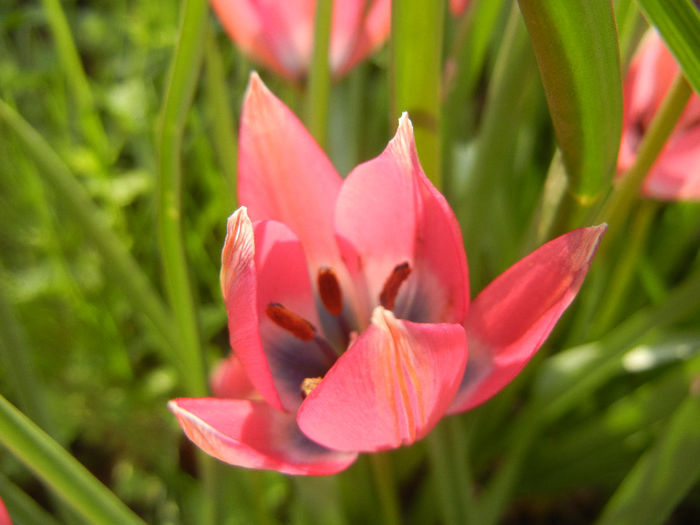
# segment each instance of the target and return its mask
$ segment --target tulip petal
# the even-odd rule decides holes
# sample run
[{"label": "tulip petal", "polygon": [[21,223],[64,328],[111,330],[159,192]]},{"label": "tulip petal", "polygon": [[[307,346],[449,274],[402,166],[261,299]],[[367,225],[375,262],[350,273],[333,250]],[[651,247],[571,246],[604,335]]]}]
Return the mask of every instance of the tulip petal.
[{"label": "tulip petal", "polygon": [[575,297],[586,275],[606,225],[574,230],[547,243],[512,266],[487,286],[472,303],[466,322],[467,337],[469,342],[470,356],[460,388],[449,410],[452,414],[467,410],[487,400],[513,380],[547,338],[559,318]]},{"label": "tulip petal", "polygon": [[313,440],[335,450],[375,451],[393,448],[419,440],[427,434],[444,414],[460,382],[467,356],[465,333],[461,326],[454,324],[421,324],[397,320],[390,311],[377,307],[372,317],[372,325],[363,332],[305,400],[298,411],[297,420],[303,433]]},{"label": "tulip petal", "polygon": [[311,268],[339,265],[339,254],[333,231],[333,217],[336,199],[341,185],[341,179],[334,167],[296,116],[268,90],[256,73],[252,73],[242,109],[239,143],[239,201],[248,208],[252,220],[276,220],[285,224],[300,238]]},{"label": "tulip petal", "polygon": [[228,314],[231,345],[256,389],[269,404],[279,409],[295,411],[301,401],[300,383],[307,377],[322,376],[332,364],[335,357],[319,337],[304,339],[275,322],[266,311],[270,303],[279,304],[315,327],[319,325],[304,254],[298,239],[285,225],[274,221],[261,221],[253,226],[243,207],[232,214],[228,222],[228,232],[222,256],[221,284]]},{"label": "tulip petal", "polygon": [[387,280],[397,265],[408,262],[412,270],[408,279],[401,286],[394,310],[398,317],[419,322],[462,322],[466,314],[469,293],[466,260],[458,223],[445,199],[432,185],[423,172],[418,159],[410,120],[405,113],[400,120],[396,135],[381,155],[355,168],[346,179],[339,195],[335,218],[336,234],[348,267],[356,282],[358,288],[367,290],[365,318],[378,303],[380,294]]},{"label": "tulip petal", "polygon": [[667,146],[657,160],[644,182],[642,192],[645,196],[668,200],[700,200],[700,119],[692,130],[674,134]]},{"label": "tulip petal", "polygon": [[248,468],[273,470],[288,474],[305,475],[326,475],[342,471],[355,461],[357,454],[329,450],[311,441],[300,432],[293,415],[280,412],[262,402],[246,400],[207,398],[180,398],[169,402],[168,407],[176,416],[184,432],[194,443],[208,454],[227,463]]},{"label": "tulip petal", "polygon": [[331,49],[331,62],[335,74],[344,74],[386,41],[391,28],[391,0],[373,0],[368,7],[367,0],[359,2],[362,6],[363,12],[356,22],[359,27],[351,28],[355,36],[352,48],[349,41],[345,50],[335,39],[341,40],[341,36],[334,36],[340,28],[341,24],[346,25],[346,34],[350,28],[343,20],[343,13],[337,11],[339,7],[348,2],[334,2],[334,16]]},{"label": "tulip petal", "polygon": [[255,388],[248,377],[242,365],[236,355],[232,353],[225,359],[220,362],[213,372],[211,380],[211,388],[215,397],[222,398],[249,399],[256,395]]},{"label": "tulip petal", "polygon": [[454,16],[458,16],[462,14],[466,8],[468,4],[469,0],[450,0],[449,4],[451,12]]}]

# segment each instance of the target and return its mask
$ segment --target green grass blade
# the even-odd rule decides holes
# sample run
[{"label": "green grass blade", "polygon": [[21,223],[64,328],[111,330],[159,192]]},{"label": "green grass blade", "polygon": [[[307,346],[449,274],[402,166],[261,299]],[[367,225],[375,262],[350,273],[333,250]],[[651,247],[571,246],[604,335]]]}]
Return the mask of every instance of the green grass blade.
[{"label": "green grass blade", "polygon": [[94,103],[94,98],[69,26],[60,1],[56,0],[43,0],[44,9],[56,43],[57,52],[62,66],[65,71],[66,80],[77,104],[80,122],[84,138],[98,153],[102,159],[110,159],[110,148],[108,139]]},{"label": "green grass blade", "polygon": [[444,1],[426,0],[403,0],[392,4],[391,63],[392,70],[391,129],[396,129],[396,121],[403,111],[407,111],[413,124],[419,157],[426,174],[438,189],[442,187],[440,132],[440,109],[441,73],[444,13]]},{"label": "green grass blade", "polygon": [[322,148],[326,148],[328,129],[328,116],[330,89],[329,47],[333,7],[333,0],[319,0],[316,5],[314,24],[314,39],[313,52],[305,102],[306,106],[306,122],[309,130]]},{"label": "green grass blade", "polygon": [[670,418],[662,433],[649,451],[640,459],[627,476],[605,508],[598,525],[609,525],[623,523],[644,523],[650,525],[664,522],[678,503],[683,499],[700,475],[700,389],[697,384],[690,386],[691,392],[689,396]]},{"label": "green grass blade", "polygon": [[622,107],[621,78],[616,29],[610,0],[574,0],[566,2],[543,2],[539,0],[518,0],[533,44],[558,142],[562,150],[566,167],[572,180],[571,191],[585,204],[592,202],[608,187],[614,173],[621,133]]},{"label": "green grass blade", "polygon": [[136,515],[71,455],[2,396],[0,394],[0,442],[50,486],[55,492],[92,523],[108,525],[113,524],[117,525],[142,524],[142,520]]},{"label": "green grass blade", "polygon": [[638,4],[648,19],[658,30],[674,56],[696,92],[700,93],[700,9],[694,5],[691,0],[638,0]]},{"label": "green grass blade", "polygon": [[172,61],[170,74],[163,103],[158,134],[158,226],[166,289],[176,322],[175,329],[179,334],[182,350],[181,354],[187,373],[184,379],[189,395],[206,396],[208,391],[195,303],[189,280],[188,267],[182,234],[182,183],[181,148],[185,124],[196,86],[203,56],[208,10],[208,4],[201,0],[189,0],[183,4],[179,37]]},{"label": "green grass blade", "polygon": [[0,497],[6,506],[9,513],[15,524],[59,525],[59,522],[29,496],[0,473]]}]

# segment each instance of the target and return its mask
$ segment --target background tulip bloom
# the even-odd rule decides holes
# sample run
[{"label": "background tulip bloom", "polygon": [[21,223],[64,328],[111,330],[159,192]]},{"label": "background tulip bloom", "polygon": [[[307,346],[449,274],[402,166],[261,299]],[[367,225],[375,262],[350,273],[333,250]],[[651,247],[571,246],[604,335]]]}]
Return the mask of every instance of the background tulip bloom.
[{"label": "background tulip bloom", "polygon": [[[618,161],[618,173],[622,173],[632,166],[641,139],[661,104],[679,68],[675,60],[656,31],[649,29],[630,65],[625,81],[623,93],[624,103],[623,131]],[[645,196],[671,200],[678,199],[700,200],[700,97],[694,92],[666,145],[654,164],[644,183],[642,191]]]},{"label": "background tulip bloom", "polygon": [[[259,62],[288,78],[297,79],[305,75],[311,61],[316,0],[290,0],[286,1],[268,0],[212,0],[213,7],[226,31],[244,52]],[[344,74],[387,40],[390,29],[391,0],[335,0],[333,7],[329,54],[329,66],[335,77]]]},{"label": "background tulip bloom", "polygon": [[0,525],[12,525],[12,522],[9,514],[1,498],[0,501]]},{"label": "background tulip bloom", "polygon": [[465,10],[470,0],[450,0],[449,4],[451,12],[455,16],[461,15]]},{"label": "background tulip bloom", "polygon": [[[254,73],[242,109],[239,157],[239,196],[244,205],[229,218],[222,258],[221,285],[228,313],[231,344],[235,354],[216,372],[214,393],[228,398],[175,399],[169,405],[187,435],[206,452],[226,462],[252,468],[265,468],[293,474],[330,474],[348,467],[360,452],[373,452],[409,444],[424,437],[447,411],[458,412],[485,401],[510,382],[540,346],[581,285],[604,227],[582,228],[554,240],[513,266],[482,292],[469,310],[467,266],[459,226],[445,199],[426,178],[418,160],[410,120],[402,115],[396,135],[380,156],[355,168],[344,181],[291,111],[267,90]],[[475,357],[467,363],[467,336]]]}]

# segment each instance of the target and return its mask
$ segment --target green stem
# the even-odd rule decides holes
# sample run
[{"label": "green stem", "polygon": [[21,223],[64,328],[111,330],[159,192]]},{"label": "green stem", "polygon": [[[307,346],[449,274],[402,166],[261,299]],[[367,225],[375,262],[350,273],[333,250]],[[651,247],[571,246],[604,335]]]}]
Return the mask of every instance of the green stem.
[{"label": "green stem", "polygon": [[49,485],[55,492],[92,523],[109,525],[143,524],[142,520],[136,515],[73,457],[50,437],[4,398],[0,394],[0,441],[21,461]]},{"label": "green stem", "polygon": [[442,522],[449,525],[456,525],[471,522],[474,518],[473,493],[468,486],[465,472],[461,472],[467,468],[465,453],[454,455],[455,449],[465,450],[465,443],[451,443],[448,435],[446,426],[451,423],[450,433],[458,435],[464,434],[456,427],[460,423],[455,417],[440,423],[426,438],[426,442],[432,473],[431,478],[434,484],[434,495],[439,500]]},{"label": "green stem", "polygon": [[660,108],[653,119],[639,146],[634,164],[624,175],[618,184],[614,188],[593,223],[598,224],[604,222],[609,223],[609,228],[602,242],[601,249],[610,244],[618,231],[623,225],[632,205],[639,196],[640,188],[646,176],[668,140],[692,93],[692,89],[683,75],[680,71],[673,82]]},{"label": "green stem", "polygon": [[401,521],[400,507],[393,479],[391,465],[387,453],[376,453],[368,456],[379,497],[382,511],[382,518],[381,523],[384,525],[398,525]]},{"label": "green stem", "polygon": [[[490,84],[476,147],[475,159],[470,171],[473,175],[464,202],[460,207],[464,211],[459,218],[461,224],[466,225],[464,229],[467,251],[470,255],[470,278],[476,289],[480,289],[489,277],[502,271],[505,263],[516,256],[516,246],[513,231],[516,226],[510,205],[517,196],[512,177],[514,152],[518,133],[517,123],[535,79],[536,70],[528,35],[517,5],[513,3],[502,43],[498,52]],[[513,246],[511,254],[504,250],[504,246]]]},{"label": "green stem", "polygon": [[333,7],[333,0],[317,0],[314,23],[314,45],[308,87],[306,95],[306,121],[308,129],[316,139],[320,146],[325,149],[327,143],[328,125],[328,114],[330,87],[329,47]]},{"label": "green stem", "polygon": [[[203,396],[208,394],[207,380],[196,306],[190,283],[182,229],[182,183],[181,148],[185,125],[196,87],[203,56],[207,25],[208,5],[205,0],[186,0],[182,6],[178,41],[172,60],[170,74],[163,103],[158,134],[158,195],[159,201],[158,222],[159,236],[166,291],[176,321],[175,325],[180,343],[180,356],[187,372],[184,377],[185,389],[190,395]],[[218,501],[216,494],[217,478],[217,467],[211,458],[199,452],[198,463],[204,489],[204,507],[200,522],[213,524],[220,521]]]},{"label": "green stem", "polygon": [[79,119],[84,137],[95,149],[102,159],[109,160],[110,156],[109,142],[95,106],[93,96],[64,12],[60,0],[42,0],[43,6],[56,43],[58,55],[68,83],[78,107]]},{"label": "green stem", "polygon": [[102,256],[104,262],[112,270],[117,280],[123,284],[125,292],[151,322],[159,333],[172,349],[177,350],[179,343],[173,329],[173,323],[160,298],[124,245],[109,227],[102,215],[81,185],[69,169],[38,132],[10,107],[0,100],[0,117],[16,135],[39,167],[39,171],[45,182],[55,193],[57,198],[82,228]]},{"label": "green stem", "polygon": [[227,90],[220,51],[213,31],[207,31],[205,64],[206,78],[207,101],[209,106],[209,117],[212,127],[211,137],[215,152],[218,158],[220,168],[224,174],[229,188],[229,199],[231,211],[237,206],[237,146],[235,125],[227,95]]},{"label": "green stem", "polygon": [[479,525],[494,525],[498,523],[501,516],[507,505],[513,489],[519,478],[521,468],[532,445],[539,433],[541,423],[536,414],[524,412],[512,427],[509,433],[517,437],[502,462],[501,467],[484,492],[479,507]]},{"label": "green stem", "polygon": [[188,374],[184,377],[189,395],[203,396],[208,392],[195,303],[190,285],[182,232],[182,174],[180,152],[185,123],[192,101],[202,60],[208,10],[207,3],[202,0],[187,0],[183,4],[178,42],[174,54],[162,109],[158,137],[158,195],[159,201],[158,224],[161,252],[166,290],[175,319],[174,330],[178,332],[181,343],[181,355]]},{"label": "green stem", "polygon": [[604,299],[597,310],[593,335],[604,334],[615,321],[632,279],[636,273],[635,268],[648,236],[650,227],[660,205],[655,201],[643,201],[634,214],[629,232],[626,237],[626,242],[623,252],[616,262],[612,274],[605,292]]}]

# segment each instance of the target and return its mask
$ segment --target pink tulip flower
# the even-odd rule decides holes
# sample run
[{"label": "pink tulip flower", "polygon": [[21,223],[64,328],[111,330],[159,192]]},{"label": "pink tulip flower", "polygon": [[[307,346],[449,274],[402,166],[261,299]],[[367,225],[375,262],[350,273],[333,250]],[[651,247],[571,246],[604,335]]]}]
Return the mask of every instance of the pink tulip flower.
[{"label": "pink tulip flower", "polygon": [[[222,258],[221,284],[228,314],[232,355],[214,375],[214,398],[179,398],[168,403],[187,436],[206,452],[228,463],[251,468],[271,469],[290,474],[331,474],[347,468],[359,454],[405,446],[424,437],[444,414],[464,411],[488,399],[512,380],[535,353],[580,288],[605,226],[581,228],[549,242],[501,275],[469,305],[467,266],[459,226],[446,200],[427,179],[419,163],[410,120],[403,114],[396,134],[380,156],[355,168],[344,180],[293,113],[253,73],[243,106],[239,141],[239,197],[244,205],[229,218]],[[467,364],[467,340],[471,356]]]},{"label": "pink tulip flower", "polygon": [[453,16],[458,16],[462,14],[465,10],[470,0],[450,0],[449,6]]},{"label": "pink tulip flower", "polygon": [[[230,36],[245,53],[261,64],[290,79],[299,79],[307,73],[312,55],[316,0],[212,0],[212,5],[222,24]],[[329,54],[330,66],[334,76],[341,76],[385,42],[390,31],[391,9],[391,0],[335,0],[333,7]]]},{"label": "pink tulip flower", "polygon": [[[624,108],[622,139],[618,159],[618,174],[622,174],[632,166],[641,139],[660,106],[679,68],[675,60],[656,31],[650,30],[646,35],[629,67],[623,88]],[[650,171],[643,184],[642,191],[645,196],[667,200],[700,200],[700,98],[695,92],[691,97],[671,136]]]},{"label": "pink tulip flower", "polygon": [[12,525],[12,522],[9,514],[1,498],[0,501],[0,525]]}]

